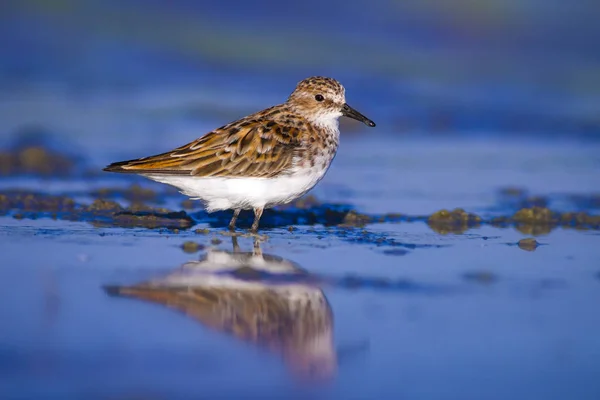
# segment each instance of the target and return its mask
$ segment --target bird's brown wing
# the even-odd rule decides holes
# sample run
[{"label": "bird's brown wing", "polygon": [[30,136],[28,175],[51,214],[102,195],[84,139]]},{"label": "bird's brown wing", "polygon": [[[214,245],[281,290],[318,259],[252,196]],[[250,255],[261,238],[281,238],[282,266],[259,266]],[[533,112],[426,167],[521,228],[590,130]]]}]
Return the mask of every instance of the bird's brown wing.
[{"label": "bird's brown wing", "polygon": [[215,130],[188,144],[166,153],[134,160],[113,163],[103,170],[112,172],[172,175],[189,175],[201,177],[273,177],[290,170],[300,148],[300,130],[296,127],[284,125],[271,120],[259,119],[245,119]]}]

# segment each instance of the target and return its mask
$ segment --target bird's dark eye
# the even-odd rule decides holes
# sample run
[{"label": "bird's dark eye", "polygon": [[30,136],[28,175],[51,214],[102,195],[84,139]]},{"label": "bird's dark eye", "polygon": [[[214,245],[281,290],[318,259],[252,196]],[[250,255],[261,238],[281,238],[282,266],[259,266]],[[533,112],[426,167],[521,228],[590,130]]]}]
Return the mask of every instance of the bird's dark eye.
[{"label": "bird's dark eye", "polygon": [[321,94],[317,94],[315,97],[315,100],[320,102],[324,100],[324,98]]}]

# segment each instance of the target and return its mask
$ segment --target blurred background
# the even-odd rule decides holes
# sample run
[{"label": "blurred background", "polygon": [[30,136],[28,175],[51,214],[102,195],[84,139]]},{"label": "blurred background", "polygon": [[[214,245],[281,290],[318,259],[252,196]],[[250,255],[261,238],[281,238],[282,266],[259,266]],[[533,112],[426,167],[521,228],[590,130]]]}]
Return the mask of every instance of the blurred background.
[{"label": "blurred background", "polygon": [[[395,135],[474,135],[486,137],[526,136],[598,140],[600,125],[600,26],[597,21],[600,10],[598,1],[520,0],[319,1],[285,2],[272,1],[114,0],[99,1],[83,0],[7,0],[0,7],[0,132],[4,139],[24,125],[38,125],[77,142],[90,143],[94,134],[107,139],[134,140],[132,133],[143,131],[143,136],[174,143],[174,139],[195,138],[188,132],[177,138],[178,122],[206,123],[207,129],[284,100],[299,80],[312,75],[334,76],[346,86],[348,102],[379,123],[380,131]],[[170,132],[173,140],[163,139]]]}]

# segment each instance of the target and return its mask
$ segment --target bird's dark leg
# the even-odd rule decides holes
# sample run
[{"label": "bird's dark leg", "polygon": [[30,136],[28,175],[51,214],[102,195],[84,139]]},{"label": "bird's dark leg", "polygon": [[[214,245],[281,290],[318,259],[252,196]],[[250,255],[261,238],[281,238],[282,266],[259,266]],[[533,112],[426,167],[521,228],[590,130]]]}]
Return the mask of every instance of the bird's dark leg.
[{"label": "bird's dark leg", "polygon": [[236,236],[232,236],[232,240],[233,250],[234,253],[238,253],[241,252],[240,247],[238,243],[237,237]]},{"label": "bird's dark leg", "polygon": [[253,255],[260,256],[262,256],[262,250],[260,246],[260,241],[258,237],[255,237],[253,243]]},{"label": "bird's dark leg", "polygon": [[229,230],[234,231],[235,229],[236,222],[241,210],[242,209],[235,209],[231,220],[228,226]]},{"label": "bird's dark leg", "polygon": [[263,208],[262,207],[260,208],[254,208],[255,219],[251,227],[251,232],[252,232],[256,233],[258,230],[259,222],[261,218],[263,212]]}]

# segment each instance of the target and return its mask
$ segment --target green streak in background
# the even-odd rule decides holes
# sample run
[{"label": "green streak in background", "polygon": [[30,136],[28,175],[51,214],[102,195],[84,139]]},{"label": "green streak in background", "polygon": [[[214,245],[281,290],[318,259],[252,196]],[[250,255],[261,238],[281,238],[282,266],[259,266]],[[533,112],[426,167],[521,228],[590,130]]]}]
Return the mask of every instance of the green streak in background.
[{"label": "green streak in background", "polygon": [[[352,36],[333,30],[325,34],[327,27],[314,27],[296,20],[258,21],[248,18],[247,22],[207,18],[199,14],[170,9],[167,5],[156,6],[122,5],[92,1],[59,0],[55,1],[26,0],[10,4],[14,11],[36,16],[61,29],[72,30],[75,42],[81,36],[91,36],[181,55],[193,62],[201,63],[207,61],[276,71],[291,68],[342,68],[350,65],[358,73],[379,74],[406,79],[422,78],[444,84],[457,84],[492,81],[502,83],[532,85],[570,93],[600,94],[600,62],[596,59],[577,59],[549,54],[534,63],[527,53],[515,56],[511,43],[540,33],[536,29],[569,29],[568,16],[579,17],[585,14],[586,6],[579,11],[549,0],[544,7],[531,8],[535,1],[497,0],[462,0],[451,2],[433,0],[375,3],[368,7],[379,7],[381,22],[414,20],[423,22],[424,29],[437,29],[457,37],[490,39],[490,46],[480,46],[475,49],[439,40],[426,44],[407,37],[399,37],[397,41],[375,42],[357,31]],[[593,3],[588,3],[587,9],[598,9]],[[575,10],[566,16],[562,10]],[[348,7],[357,7],[357,3],[349,2]]]}]

